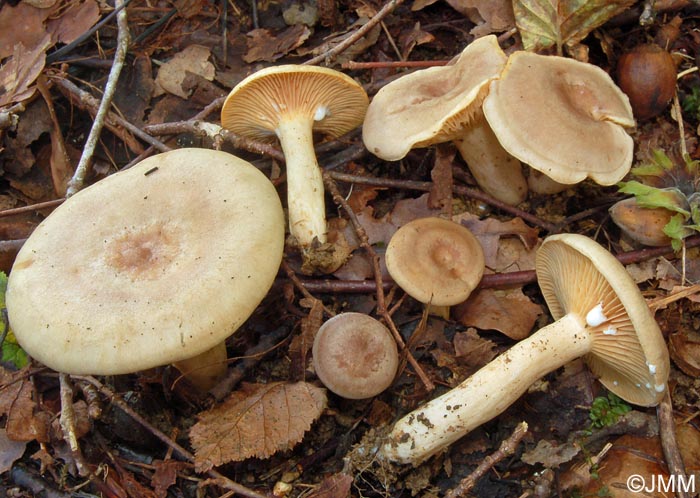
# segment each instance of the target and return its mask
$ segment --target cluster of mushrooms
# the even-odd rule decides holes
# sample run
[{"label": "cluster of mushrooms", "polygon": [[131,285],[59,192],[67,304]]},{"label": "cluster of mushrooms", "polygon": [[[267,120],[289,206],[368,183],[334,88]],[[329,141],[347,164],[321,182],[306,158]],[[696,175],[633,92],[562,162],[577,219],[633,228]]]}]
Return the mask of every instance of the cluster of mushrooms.
[{"label": "cluster of mushrooms", "polygon": [[[278,193],[268,178],[248,162],[225,152],[200,149],[181,149],[150,157],[130,169],[111,175],[72,196],[40,224],[19,252],[9,277],[6,299],[9,321],[20,344],[33,358],[62,373],[106,375],[123,374],[172,363],[197,387],[207,391],[226,374],[226,340],[250,316],[268,292],[278,272],[285,244],[285,215]],[[363,138],[369,150],[383,159],[398,160],[413,147],[454,140],[482,188],[505,202],[520,203],[529,188],[522,164],[539,171],[558,184],[571,184],[588,177],[607,185],[622,179],[631,164],[632,140],[623,129],[634,125],[627,99],[600,68],[561,58],[518,52],[507,58],[492,35],[472,42],[451,65],[412,73],[385,86],[372,101],[353,79],[332,69],[287,65],[263,69],[234,87],[222,109],[222,126],[241,135],[282,144],[287,170],[287,222],[290,235],[304,255],[311,255],[327,242],[323,179],[313,148],[314,134],[337,137],[364,123]],[[546,238],[537,252],[537,279],[555,322],[523,340],[455,388],[400,419],[378,452],[382,459],[404,463],[419,463],[510,406],[536,379],[581,356],[604,385],[629,402],[648,407],[660,402],[669,372],[668,353],[659,328],[638,289],[621,264],[603,247],[581,235],[557,235]],[[406,293],[429,307],[448,307],[465,301],[484,275],[484,255],[477,239],[463,225],[437,217],[410,221],[396,232],[387,248],[386,265],[394,280]],[[337,395],[353,399],[373,397],[392,385],[400,363],[395,341],[381,322],[361,313],[342,313],[328,320],[317,333],[312,352],[314,368],[320,380]]]}]

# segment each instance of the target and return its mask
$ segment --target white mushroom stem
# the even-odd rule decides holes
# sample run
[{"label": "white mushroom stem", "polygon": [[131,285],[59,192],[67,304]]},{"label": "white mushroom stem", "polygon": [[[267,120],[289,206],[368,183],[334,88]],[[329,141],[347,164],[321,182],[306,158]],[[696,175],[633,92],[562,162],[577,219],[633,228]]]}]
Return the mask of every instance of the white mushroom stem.
[{"label": "white mushroom stem", "polygon": [[587,329],[584,316],[571,313],[516,344],[456,387],[405,416],[395,424],[387,442],[381,448],[380,457],[396,462],[417,464],[450,445],[475,428],[499,415],[514,402],[538,379],[569,362],[590,352],[593,342],[593,334]]},{"label": "white mushroom stem", "polygon": [[205,392],[213,388],[225,375],[227,371],[227,353],[225,342],[221,342],[213,348],[193,357],[172,363],[183,375],[193,385],[198,389]]},{"label": "white mushroom stem", "polygon": [[501,201],[510,205],[516,205],[524,201],[527,197],[528,187],[527,181],[523,173],[521,162],[511,155],[503,148],[482,113],[454,142],[463,158],[467,164],[477,184],[488,194]]},{"label": "white mushroom stem", "polygon": [[321,243],[326,242],[326,234],[327,230],[325,212],[324,186],[321,171],[316,158],[313,143],[313,116],[296,115],[287,117],[280,121],[276,130],[285,157],[287,176],[287,198],[290,232],[296,239],[301,248],[311,247],[315,237]]}]

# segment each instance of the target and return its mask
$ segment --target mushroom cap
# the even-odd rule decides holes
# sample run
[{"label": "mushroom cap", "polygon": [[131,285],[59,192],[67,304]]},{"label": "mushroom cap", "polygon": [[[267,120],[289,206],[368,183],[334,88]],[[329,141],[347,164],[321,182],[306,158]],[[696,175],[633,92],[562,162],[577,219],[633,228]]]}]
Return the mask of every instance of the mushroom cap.
[{"label": "mushroom cap", "polygon": [[592,351],[584,357],[590,368],[604,386],[628,402],[643,406],[657,405],[663,396],[670,369],[668,351],[659,327],[637,286],[622,264],[610,253],[593,240],[581,235],[571,234],[561,234],[548,237],[537,252],[536,261],[536,271],[540,288],[554,319],[558,320],[571,312],[583,317],[602,303],[602,323],[589,324],[588,328],[593,337]]},{"label": "mushroom cap", "polygon": [[612,185],[622,179],[631,167],[633,156],[633,140],[623,127],[634,127],[635,123],[628,97],[617,87],[610,76],[598,66],[558,56],[546,56],[520,50],[511,55],[499,79],[491,82],[490,91],[483,104],[483,112],[503,147],[512,155],[560,183],[567,184],[577,183],[589,177],[601,185]]},{"label": "mushroom cap", "polygon": [[221,113],[221,123],[223,127],[237,134],[262,141],[270,142],[276,140],[275,131],[280,121],[292,117],[303,115],[313,121],[313,130],[329,137],[338,137],[362,124],[368,104],[368,96],[362,87],[350,77],[338,71],[322,67],[298,65],[282,65],[265,68],[250,75],[233,88],[224,102]]},{"label": "mushroom cap", "polygon": [[348,312],[336,315],[324,323],[317,332],[312,349],[313,363],[317,376],[326,387],[339,396],[350,399],[363,399],[375,396],[389,387],[393,381],[399,365],[399,357],[396,343],[388,329],[379,321],[362,313]]},{"label": "mushroom cap", "polygon": [[489,35],[471,42],[453,63],[447,66],[427,68],[405,75],[386,85],[377,92],[368,108],[363,127],[363,140],[368,150],[384,160],[397,160],[403,158],[411,149],[454,140],[480,111],[480,107],[488,89],[488,83],[499,75],[506,62],[506,56],[499,46],[495,35]]},{"label": "mushroom cap", "polygon": [[235,331],[255,309],[271,287],[281,261],[284,239],[284,218],[279,196],[269,180],[250,163],[224,152],[201,149],[182,149],[151,156],[126,171],[115,173],[70,197],[38,226],[20,250],[9,277],[6,299],[9,320],[20,345],[33,357],[53,369],[66,373],[107,375],[129,373],[185,359],[211,349]]},{"label": "mushroom cap", "polygon": [[474,235],[463,225],[444,219],[433,217],[415,219],[402,226],[390,239],[385,255],[387,270],[396,283],[408,294],[420,302],[437,306],[451,306],[464,302],[481,280],[485,267],[483,249]]}]

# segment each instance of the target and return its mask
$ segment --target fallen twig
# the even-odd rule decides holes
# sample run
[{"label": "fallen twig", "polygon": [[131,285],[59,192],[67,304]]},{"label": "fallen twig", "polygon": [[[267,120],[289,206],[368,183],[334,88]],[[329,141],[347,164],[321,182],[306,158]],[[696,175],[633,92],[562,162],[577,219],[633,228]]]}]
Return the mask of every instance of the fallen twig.
[{"label": "fallen twig", "polygon": [[330,174],[325,170],[323,175],[325,187],[331,194],[336,204],[343,208],[348,216],[358,237],[361,246],[367,253],[371,262],[375,281],[375,289],[377,301],[377,313],[384,321],[394,337],[401,352],[405,354],[408,362],[412,367],[428,391],[434,390],[435,386],[425,373],[420,365],[406,346],[400,333],[387,309],[382,278],[382,274],[379,263],[379,257],[369,242],[368,237],[363,227],[354,212],[345,199],[340,193]]},{"label": "fallen twig", "polygon": [[523,421],[517,425],[511,436],[502,442],[498,450],[492,454],[485,457],[482,463],[469,475],[460,481],[457,487],[452,489],[446,493],[445,498],[458,498],[466,496],[469,491],[473,488],[477,481],[499,462],[514,453],[518,445],[528,431],[528,424]]},{"label": "fallen twig", "polygon": [[[657,408],[657,414],[659,426],[659,434],[663,451],[670,475],[676,478],[681,482],[688,482],[685,466],[677,443],[675,430],[676,426],[673,416],[673,408],[669,390],[667,386],[665,394]],[[690,494],[681,486],[677,486],[676,493],[677,498],[690,498]]]},{"label": "fallen twig", "polygon": [[106,115],[111,105],[119,76],[123,67],[127,52],[130,37],[127,19],[127,11],[123,8],[124,0],[116,0],[115,6],[117,10],[117,24],[118,28],[117,45],[112,66],[105,86],[102,98],[94,118],[94,121],[87,139],[83,147],[83,151],[73,176],[68,183],[65,197],[70,197],[82,188],[87,174],[91,165],[94,152],[103,128]]},{"label": "fallen twig", "polygon": [[379,23],[399,5],[404,1],[402,0],[389,0],[371,19],[354,33],[336,46],[317,56],[304,62],[305,65],[314,65],[324,61],[328,61],[333,57],[343,52],[364,36]]}]

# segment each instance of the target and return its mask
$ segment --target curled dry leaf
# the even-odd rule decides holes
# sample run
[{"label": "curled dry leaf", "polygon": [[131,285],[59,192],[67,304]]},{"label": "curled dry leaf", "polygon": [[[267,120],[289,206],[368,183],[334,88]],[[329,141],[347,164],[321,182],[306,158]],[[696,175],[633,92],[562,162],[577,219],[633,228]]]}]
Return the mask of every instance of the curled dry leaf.
[{"label": "curled dry leaf", "polygon": [[529,51],[538,51],[555,47],[560,54],[564,47],[570,48],[576,45],[592,31],[623,11],[636,2],[636,0],[583,0],[575,1],[553,0],[514,0],[513,3],[516,25],[521,35],[524,48]]},{"label": "curled dry leaf", "polygon": [[537,319],[542,313],[542,308],[534,303],[518,289],[505,290],[485,289],[477,290],[464,302],[452,308],[453,318],[467,326],[475,327],[482,330],[497,330],[514,340],[521,340],[529,335]]},{"label": "curled dry leaf", "polygon": [[233,461],[240,461],[251,457],[266,458],[278,451],[289,449],[301,441],[305,432],[310,429],[311,425],[320,415],[327,403],[326,390],[301,381],[293,384],[278,382],[269,384],[243,384],[240,390],[233,392],[226,401],[199,415],[199,421],[190,430],[190,438],[195,451],[195,467],[198,472],[205,471],[222,464]]},{"label": "curled dry leaf", "polygon": [[190,45],[182,51],[178,53],[170,60],[162,65],[159,70],[156,79],[156,89],[155,93],[159,95],[165,92],[178,96],[186,100],[189,96],[189,92],[182,87],[188,72],[198,75],[210,81],[213,80],[215,73],[214,65],[208,60],[211,53],[207,47],[200,45]]},{"label": "curled dry leaf", "polygon": [[10,470],[15,461],[22,457],[27,445],[26,441],[17,441],[10,439],[7,435],[6,429],[0,429],[0,474]]},{"label": "curled dry leaf", "polygon": [[0,69],[0,87],[4,90],[0,95],[0,107],[13,104],[31,97],[35,91],[33,84],[45,66],[45,51],[51,44],[49,35],[45,35],[36,45],[28,49],[21,42],[13,45],[12,57]]},{"label": "curled dry leaf", "polygon": [[247,33],[247,39],[248,49],[243,58],[244,62],[251,63],[258,61],[267,61],[271,62],[283,57],[293,50],[301,46],[308,39],[311,34],[309,27],[303,24],[296,24],[277,34],[273,34],[269,29],[256,29]]}]

